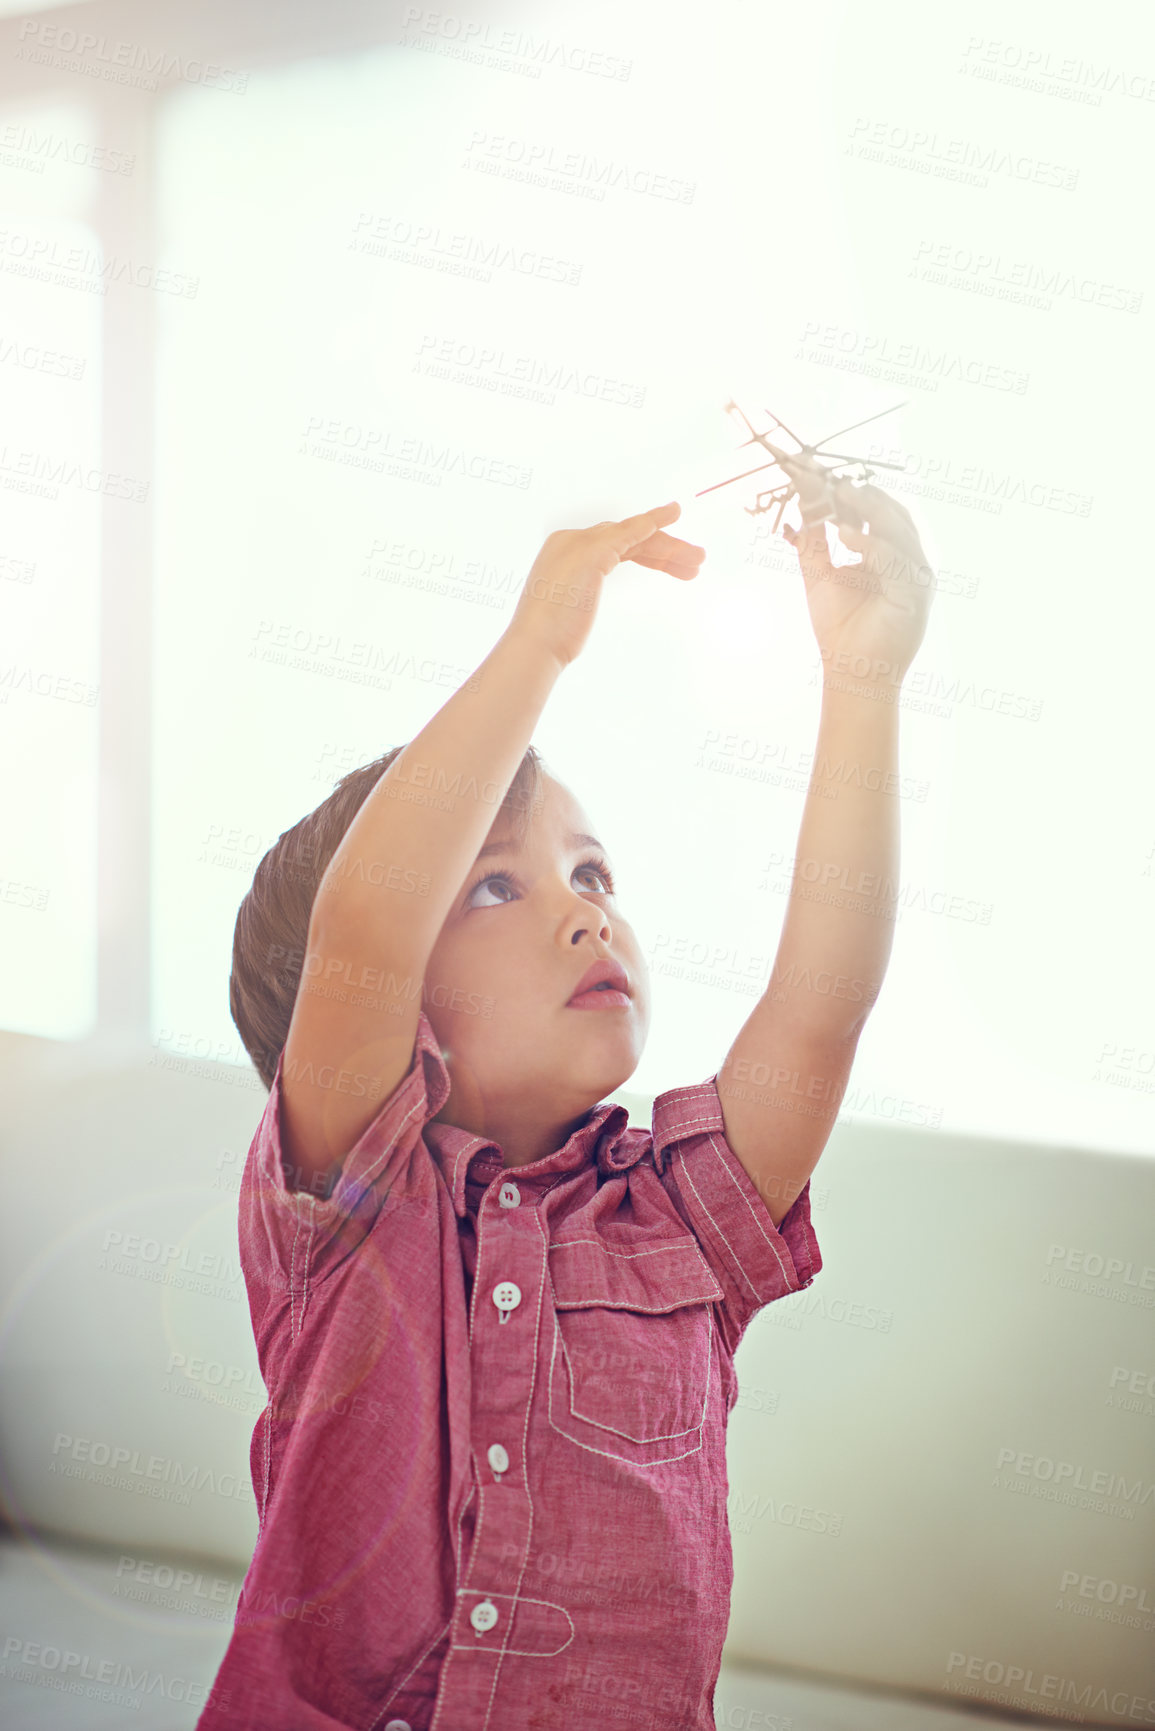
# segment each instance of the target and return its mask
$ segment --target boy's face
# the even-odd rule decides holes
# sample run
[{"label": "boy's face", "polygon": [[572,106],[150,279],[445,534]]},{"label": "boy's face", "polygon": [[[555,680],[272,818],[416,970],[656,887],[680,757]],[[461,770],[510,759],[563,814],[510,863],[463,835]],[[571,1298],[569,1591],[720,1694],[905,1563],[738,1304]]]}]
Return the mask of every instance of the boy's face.
[{"label": "boy's face", "polygon": [[[487,1136],[526,1158],[590,1109],[634,1073],[642,1053],[650,1019],[649,983],[643,954],[602,869],[614,863],[601,847],[571,836],[596,834],[588,817],[565,787],[543,773],[543,802],[535,812],[523,848],[517,847],[509,815],[500,812],[478,857],[447,916],[426,968],[423,1006],[446,1057],[453,1091],[437,1118]],[[628,980],[628,1003],[610,1000],[596,1008],[573,1007],[569,1002],[589,967],[607,957],[621,966]]]}]

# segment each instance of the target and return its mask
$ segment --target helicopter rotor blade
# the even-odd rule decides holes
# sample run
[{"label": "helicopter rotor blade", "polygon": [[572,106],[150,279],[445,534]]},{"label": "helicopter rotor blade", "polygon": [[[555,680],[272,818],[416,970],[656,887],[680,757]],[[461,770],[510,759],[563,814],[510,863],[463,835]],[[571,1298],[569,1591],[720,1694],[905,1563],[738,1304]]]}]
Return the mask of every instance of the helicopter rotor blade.
[{"label": "helicopter rotor blade", "polygon": [[[773,454],[776,448],[770,441],[770,437],[768,432],[759,433],[754,430],[752,424],[742,411],[738,410],[745,425],[748,429],[751,435],[750,439],[743,442],[743,445],[757,443],[761,445]],[[790,437],[797,441],[796,436],[788,428],[784,428]],[[771,416],[777,425],[782,425],[775,417]],[[795,453],[787,453],[791,456]],[[737,408],[736,403],[733,407]],[[772,413],[767,410],[766,413]]]},{"label": "helicopter rotor blade", "polygon": [[822,457],[835,457],[839,467],[847,463],[858,464],[875,468],[886,468],[896,470],[904,470],[905,465],[885,462],[884,460],[874,458],[852,457],[840,457],[834,453],[822,453]]},{"label": "helicopter rotor blade", "polygon": [[761,472],[767,468],[778,466],[776,461],[758,466],[756,468],[702,490],[693,496],[698,497],[739,480],[744,479],[751,475]]},{"label": "helicopter rotor blade", "polygon": [[817,451],[832,438],[842,436],[845,432],[854,430],[898,409],[909,405],[903,402],[887,410],[881,411],[863,420],[826,437],[810,449]]},{"label": "helicopter rotor blade", "polygon": [[736,402],[733,401],[725,406],[728,413],[732,409],[740,418],[753,439],[758,437],[749,419],[741,409]]},{"label": "helicopter rotor blade", "polygon": [[801,449],[804,449],[804,442],[779,418],[767,407],[764,412],[771,415],[777,425],[792,438],[794,439]]}]

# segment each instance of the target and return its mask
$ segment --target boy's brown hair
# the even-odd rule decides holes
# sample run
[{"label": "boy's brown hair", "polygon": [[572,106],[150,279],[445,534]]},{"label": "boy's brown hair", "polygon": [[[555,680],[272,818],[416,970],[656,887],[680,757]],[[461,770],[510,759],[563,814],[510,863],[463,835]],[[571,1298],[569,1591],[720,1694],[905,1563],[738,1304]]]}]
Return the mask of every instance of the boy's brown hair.
[{"label": "boy's brown hair", "polygon": [[[240,904],[234,931],[229,997],[232,1018],[266,1088],[271,1090],[277,1062],[286,1041],[305,957],[310,916],[319,885],[344,835],[364,801],[404,746],[397,746],[378,759],[345,775],[326,799],[296,825],[282,833],[257,866],[250,889]],[[499,809],[511,814],[518,843],[523,843],[541,796],[543,761],[533,746],[528,747]]]}]

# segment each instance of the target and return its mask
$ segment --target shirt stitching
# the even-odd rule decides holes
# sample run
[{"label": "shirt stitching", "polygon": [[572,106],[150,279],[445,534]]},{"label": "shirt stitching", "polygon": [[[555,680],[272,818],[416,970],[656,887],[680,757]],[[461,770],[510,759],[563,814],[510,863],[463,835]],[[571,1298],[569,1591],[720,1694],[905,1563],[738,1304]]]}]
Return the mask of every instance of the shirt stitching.
[{"label": "shirt stitching", "polygon": [[[737,1176],[732,1170],[724,1152],[718,1145],[714,1133],[709,1138],[709,1145],[717,1160],[725,1177],[747,1210],[754,1224],[773,1253],[784,1277],[789,1282],[792,1277],[782,1257],[775,1239],[781,1237],[767,1212],[766,1216],[774,1232],[774,1238],[767,1232],[766,1225],[743,1188]],[[765,1205],[759,1197],[760,1208],[765,1212]]]},{"label": "shirt stitching", "polygon": [[[666,1095],[667,1104],[660,1115],[668,1120],[676,1107],[688,1105],[691,1109],[686,1115],[675,1118],[663,1128],[661,1139],[663,1147],[670,1142],[677,1140],[680,1133],[693,1133],[707,1128],[701,1121],[718,1115],[718,1110],[708,1098],[703,1098],[698,1090],[709,1084],[696,1084],[691,1088],[668,1091]],[[714,1082],[712,1077],[707,1082]]]},{"label": "shirt stitching", "polygon": [[[515,1656],[553,1658],[557,1656],[571,1644],[575,1635],[575,1626],[566,1608],[558,1603],[536,1598],[499,1593],[495,1593],[486,1596],[492,1598],[509,1598],[513,1600],[513,1611],[520,1604],[536,1603],[560,1612],[565,1617],[571,1632],[562,1646],[547,1653],[541,1653],[530,1650],[502,1648],[498,1657]],[[453,1649],[471,1652],[482,1651],[494,1652],[493,1648],[478,1647],[469,1643],[452,1643]],[[512,1614],[509,1622],[512,1628]]]},{"label": "shirt stitching", "polygon": [[[553,1346],[551,1354],[547,1407],[547,1414],[550,1425],[556,1432],[574,1445],[618,1463],[634,1461],[632,1455],[617,1454],[580,1441],[560,1426],[554,1417],[553,1394],[557,1348],[560,1332],[555,1313]],[[645,1465],[658,1465],[685,1458],[689,1455],[701,1451],[705,1439],[703,1426],[698,1426],[697,1431],[699,1439],[697,1444],[677,1455],[664,1455],[654,1460],[638,1463]]]},{"label": "shirt stitching", "polygon": [[271,1465],[271,1429],[272,1405],[271,1400],[266,1408],[264,1431],[265,1450],[264,1455],[264,1487],[259,1530],[263,1528],[267,1512],[268,1503]]},{"label": "shirt stitching", "polygon": [[309,1288],[309,1279],[312,1254],[317,1241],[314,1199],[310,1197],[310,1229],[306,1240],[303,1279],[303,1289],[299,1328],[303,1329],[306,1311],[310,1295]]},{"label": "shirt stitching", "polygon": [[297,1331],[296,1318],[296,1266],[297,1244],[301,1228],[304,1196],[304,1192],[296,1192],[296,1228],[293,1241],[290,1263],[289,1293],[290,1299],[290,1340],[295,1339]]},{"label": "shirt stitching", "polygon": [[[713,1322],[708,1320],[708,1348],[706,1386],[701,1413],[697,1422],[681,1432],[664,1433],[653,1438],[637,1438],[613,1425],[602,1425],[574,1407],[571,1400],[569,1408],[570,1415],[585,1423],[594,1425],[639,1446],[676,1440],[700,1430],[706,1421],[709,1398],[711,1360],[713,1352]],[[561,1345],[572,1388],[573,1380],[572,1362],[562,1336]],[[704,1310],[707,1301],[700,1301]]]},{"label": "shirt stitching", "polygon": [[[533,1218],[541,1239],[538,1300],[534,1327],[529,1344],[531,1368],[530,1386],[523,1419],[521,1467],[529,1510],[526,1545],[513,1599],[515,1608],[524,1578],[532,1543],[535,1520],[535,1510],[527,1467],[529,1418],[536,1384],[542,1309],[546,1282],[548,1278],[546,1253],[548,1241],[540,1215],[535,1212]],[[514,1617],[511,1613],[505,1640],[492,1678],[490,1695],[482,1731],[487,1731],[508,1642],[512,1634]],[[573,1624],[569,1640],[573,1639]]]},{"label": "shirt stitching", "polygon": [[[460,1567],[462,1544],[462,1527],[465,1514],[474,1500],[478,1487],[474,1482],[458,1516],[457,1583],[455,1590],[455,1605],[448,1624],[451,1628],[457,1605],[457,1600],[466,1589],[460,1585]],[[443,1702],[441,1698],[441,1677],[439,1677],[433,1717],[431,1721],[430,1731],[436,1731],[441,1719]],[[471,1562],[476,1549],[477,1531],[475,1527],[473,1550],[471,1552]],[[457,1644],[450,1641],[450,1651]]]},{"label": "shirt stitching", "polygon": [[637,1251],[615,1251],[608,1248],[600,1238],[568,1238],[555,1241],[548,1246],[550,1251],[567,1248],[572,1245],[583,1244],[592,1244],[598,1246],[607,1255],[629,1260],[648,1255],[663,1253],[672,1249],[681,1251],[691,1244],[691,1240],[687,1238],[672,1239],[650,1248]]},{"label": "shirt stitching", "polygon": [[600,1297],[583,1298],[579,1301],[555,1300],[555,1309],[596,1308],[611,1310],[623,1310],[649,1315],[670,1314],[672,1310],[717,1301],[706,1295],[690,1297],[671,1304],[646,1305],[635,1301],[614,1301]]},{"label": "shirt stitching", "polygon": [[414,1674],[450,1628],[452,1621],[452,1612],[450,1617],[433,1638],[408,1672],[387,1698],[366,1731],[374,1731],[382,1717],[390,1708],[392,1704],[403,1691]]},{"label": "shirt stitching", "polygon": [[413,1118],[428,1102],[428,1095],[424,1081],[423,1063],[420,1071],[416,1070],[410,1072],[410,1078],[421,1075],[421,1090],[394,1133],[386,1138],[385,1144],[377,1157],[361,1176],[358,1182],[365,1185],[373,1178],[388,1155],[399,1147],[404,1132]]},{"label": "shirt stitching", "polygon": [[[761,1296],[739,1255],[714,1216],[694,1181],[683,1153],[679,1152],[677,1160],[684,1173],[686,1182],[715,1231],[728,1250],[734,1265],[757,1301]],[[743,1198],[749,1210],[749,1200],[745,1198],[733,1175],[728,1169],[724,1157],[718,1149],[711,1134],[709,1145],[722,1166],[725,1175]],[[755,1221],[765,1240],[775,1256],[782,1274],[789,1281],[787,1271],[776,1248],[766,1234],[761,1224]]]},{"label": "shirt stitching", "polygon": [[455,1208],[455,1212],[459,1192],[458,1177],[458,1172],[461,1160],[465,1157],[472,1159],[473,1153],[478,1151],[477,1147],[470,1148],[465,1144],[458,1152],[454,1158],[451,1187]]}]

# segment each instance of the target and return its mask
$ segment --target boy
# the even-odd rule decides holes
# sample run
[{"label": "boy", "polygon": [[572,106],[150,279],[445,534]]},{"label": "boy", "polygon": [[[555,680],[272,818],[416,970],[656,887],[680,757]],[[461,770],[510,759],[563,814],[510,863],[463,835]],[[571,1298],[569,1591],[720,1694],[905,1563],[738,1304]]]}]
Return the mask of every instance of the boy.
[{"label": "boy", "polygon": [[[765,1303],[809,1285],[822,1263],[809,1215],[809,1177],[827,1140],[889,954],[894,900],[842,906],[792,893],[771,984],[713,1077],[658,1096],[650,1131],[629,1127],[623,1107],[599,1103],[637,1068],[651,1012],[644,957],[616,897],[611,865],[575,797],[544,771],[528,740],[555,681],[586,643],[604,582],[623,558],[691,581],[705,554],[665,532],[680,513],[676,503],[622,521],[549,536],[496,648],[412,742],[352,775],[268,853],[238,914],[230,992],[233,1016],[271,1094],[248,1155],[240,1201],[240,1248],[268,1405],[253,1431],[250,1460],[261,1524],[230,1643],[197,1731],[591,1731],[611,1713],[663,1731],[709,1731],[732,1580],[724,1432],[737,1392],[732,1356],[749,1321]],[[836,483],[840,533],[864,563],[834,570],[822,526],[794,536],[825,670],[821,730],[797,856],[876,896],[897,876],[897,814],[884,788],[897,763],[897,691],[926,629],[929,571],[908,513],[875,488]],[[823,766],[850,760],[877,773],[834,785]]]}]

